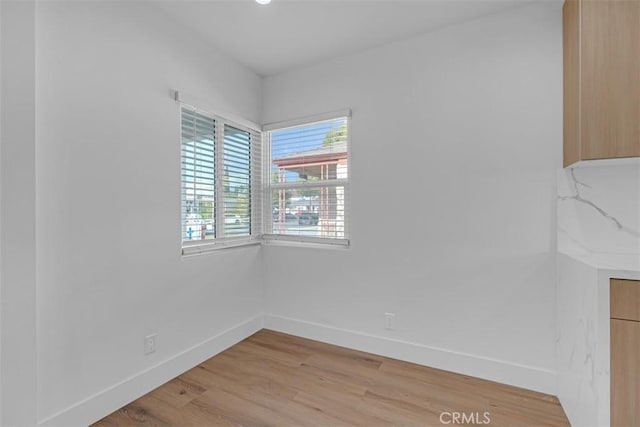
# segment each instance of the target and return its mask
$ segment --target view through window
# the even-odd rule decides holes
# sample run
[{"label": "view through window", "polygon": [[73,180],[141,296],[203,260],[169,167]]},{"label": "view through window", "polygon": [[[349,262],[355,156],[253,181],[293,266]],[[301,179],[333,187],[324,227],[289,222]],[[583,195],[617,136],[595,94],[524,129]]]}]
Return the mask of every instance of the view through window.
[{"label": "view through window", "polygon": [[271,231],[274,235],[332,239],[347,239],[346,220],[347,190],[348,184],[348,117],[341,117],[336,119],[270,131],[271,161],[270,160]]},{"label": "view through window", "polygon": [[216,121],[212,118],[183,107],[181,119],[181,132],[182,136],[181,153],[182,189],[182,241],[213,239],[216,233],[215,227],[216,159],[215,145],[216,139]]},{"label": "view through window", "polygon": [[252,191],[261,170],[260,160],[261,136],[259,132],[229,123],[224,119],[206,114],[184,106],[181,111],[181,145],[182,219],[181,234],[183,246],[209,240],[231,239],[250,236],[259,237],[259,229],[252,219],[252,211],[262,211],[259,207],[254,209],[254,205],[260,205],[259,191]]}]

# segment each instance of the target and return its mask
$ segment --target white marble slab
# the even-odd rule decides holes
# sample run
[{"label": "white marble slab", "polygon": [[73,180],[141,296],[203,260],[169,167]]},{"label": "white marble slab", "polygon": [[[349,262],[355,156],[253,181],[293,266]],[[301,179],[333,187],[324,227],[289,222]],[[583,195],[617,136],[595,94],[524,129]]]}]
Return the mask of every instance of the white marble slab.
[{"label": "white marble slab", "polygon": [[613,274],[623,275],[632,274],[632,275],[640,270],[640,256],[636,254],[621,254],[599,253],[567,253],[565,254],[593,268],[600,270],[606,270]]},{"label": "white marble slab", "polygon": [[610,426],[610,307],[610,278],[640,280],[640,269],[628,269],[634,266],[627,257],[619,258],[620,263],[616,265],[616,258],[600,259],[595,256],[578,256],[559,253],[557,261],[557,309],[556,364],[558,383],[558,397],[572,426]]},{"label": "white marble slab", "polygon": [[597,270],[579,261],[562,254],[558,254],[557,313],[556,360],[558,397],[568,418],[573,426],[595,426],[598,419],[598,405],[599,395],[595,380],[596,374],[594,359],[596,353],[597,315]]},{"label": "white marble slab", "polygon": [[590,162],[576,167],[560,170],[558,174],[558,207],[557,212],[558,252],[580,255],[595,255],[606,263],[608,257],[626,256],[632,258],[631,265],[640,264],[640,160],[628,159],[617,164],[609,162]]},{"label": "white marble slab", "polygon": [[558,171],[557,237],[558,241],[557,276],[556,360],[558,397],[572,426],[610,426],[610,310],[609,306],[610,278],[616,278],[640,280],[640,159],[583,162],[575,167]]}]

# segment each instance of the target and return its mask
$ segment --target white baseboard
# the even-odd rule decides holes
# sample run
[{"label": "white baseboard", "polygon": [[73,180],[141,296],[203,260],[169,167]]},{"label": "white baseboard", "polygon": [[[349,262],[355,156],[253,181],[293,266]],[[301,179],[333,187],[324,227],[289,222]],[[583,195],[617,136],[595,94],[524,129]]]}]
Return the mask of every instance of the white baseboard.
[{"label": "white baseboard", "polygon": [[266,314],[264,318],[264,327],[270,329],[306,338],[427,366],[524,388],[556,396],[556,373],[553,371],[475,355],[457,352],[445,349],[432,347],[421,344],[388,338],[340,328],[270,314]]},{"label": "white baseboard", "polygon": [[195,366],[262,329],[263,325],[263,315],[259,314],[204,341],[162,362],[116,384],[65,409],[39,422],[39,426],[86,426],[93,423]]},{"label": "white baseboard", "polygon": [[474,355],[364,333],[270,314],[264,315],[260,314],[220,333],[213,337],[77,403],[70,407],[40,421],[38,426],[86,426],[98,420],[229,347],[243,340],[264,327],[270,329],[302,337],[436,368],[494,381],[554,395],[556,394],[556,374],[552,371]]}]

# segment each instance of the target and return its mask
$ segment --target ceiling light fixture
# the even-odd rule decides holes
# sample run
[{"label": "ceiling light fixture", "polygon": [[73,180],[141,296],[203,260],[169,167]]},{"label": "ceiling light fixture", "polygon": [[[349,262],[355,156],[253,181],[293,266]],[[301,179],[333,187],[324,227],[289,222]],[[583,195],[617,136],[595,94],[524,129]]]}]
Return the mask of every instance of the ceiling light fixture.
[{"label": "ceiling light fixture", "polygon": [[270,0],[255,0],[258,4],[262,5],[266,5],[270,3],[272,1]]}]

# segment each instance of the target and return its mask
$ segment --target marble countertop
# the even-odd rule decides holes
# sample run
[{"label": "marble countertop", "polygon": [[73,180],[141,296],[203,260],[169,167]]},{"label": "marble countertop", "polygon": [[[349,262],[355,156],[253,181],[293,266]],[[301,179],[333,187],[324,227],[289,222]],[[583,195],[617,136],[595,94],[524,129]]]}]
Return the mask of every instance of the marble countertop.
[{"label": "marble countertop", "polygon": [[640,279],[640,255],[632,254],[591,253],[587,254],[581,253],[572,253],[560,252],[569,257],[579,261],[598,270],[606,271],[611,273],[613,278],[617,274],[633,279]]}]

